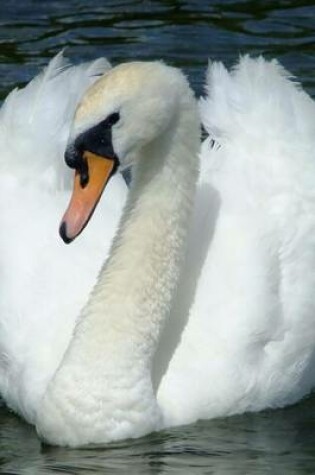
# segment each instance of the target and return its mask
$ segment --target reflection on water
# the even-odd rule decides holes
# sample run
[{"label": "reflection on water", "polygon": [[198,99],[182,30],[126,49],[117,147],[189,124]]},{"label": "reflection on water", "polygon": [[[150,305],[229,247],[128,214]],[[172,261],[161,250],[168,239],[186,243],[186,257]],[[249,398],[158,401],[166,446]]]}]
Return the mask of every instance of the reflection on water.
[{"label": "reflection on water", "polygon": [[[201,93],[207,58],[224,60],[230,65],[240,53],[263,54],[276,57],[299,78],[311,94],[315,97],[315,12],[314,1],[292,0],[269,1],[223,0],[206,1],[202,0],[128,0],[107,1],[101,0],[56,0],[48,2],[33,0],[8,0],[0,2],[0,99],[4,98],[9,90],[28,81],[59,50],[66,47],[66,54],[75,61],[89,60],[99,56],[107,56],[114,63],[129,60],[162,58],[171,64],[184,68],[197,92]],[[315,397],[292,408],[276,411],[204,422],[187,427],[161,432],[136,441],[129,441],[104,448],[77,451],[42,447],[33,429],[8,412],[4,407],[0,408],[0,473],[13,474],[102,474],[106,473],[155,474],[171,473],[188,474],[244,474],[269,473],[278,474],[315,473]]]},{"label": "reflection on water", "polygon": [[1,473],[36,474],[104,474],[123,473],[148,475],[169,473],[188,474],[260,474],[271,473],[279,475],[298,474],[315,474],[315,399],[313,398],[293,407],[282,410],[265,412],[258,414],[250,414],[212,421],[201,422],[197,424],[170,430],[151,435],[141,439],[111,445],[106,448],[75,450],[47,447],[41,445],[33,429],[28,426],[4,409],[0,411],[1,424],[0,433]]}]

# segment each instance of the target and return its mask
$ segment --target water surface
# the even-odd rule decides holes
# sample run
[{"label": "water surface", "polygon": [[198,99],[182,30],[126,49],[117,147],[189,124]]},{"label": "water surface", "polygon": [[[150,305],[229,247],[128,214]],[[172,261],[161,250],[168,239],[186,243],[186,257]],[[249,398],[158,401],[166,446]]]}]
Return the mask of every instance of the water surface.
[{"label": "water surface", "polygon": [[0,93],[2,98],[15,84],[24,84],[55,54],[64,47],[68,56],[75,61],[89,60],[99,56],[107,56],[114,64],[129,60],[145,60],[161,58],[173,65],[184,68],[197,92],[201,92],[205,69],[209,58],[223,60],[229,64],[235,62],[240,53],[263,54],[268,57],[277,57],[292,73],[298,77],[311,94],[315,96],[315,69],[314,65],[315,43],[315,7],[313,1],[290,0],[274,1],[192,0],[154,0],[150,1],[132,0],[92,0],[88,3],[84,0],[58,0],[46,2],[35,0],[10,0],[0,3],[1,46],[0,53]]},{"label": "water surface", "polygon": [[142,475],[157,474],[213,474],[226,475],[263,474],[288,475],[300,473],[313,475],[315,471],[315,428],[314,400],[310,399],[293,407],[275,411],[269,411],[204,422],[152,434],[141,439],[112,444],[105,448],[72,450],[60,448],[45,447],[39,441],[33,429],[3,408],[0,411],[0,461],[1,473],[9,474],[73,474],[77,475],[125,473]]},{"label": "water surface", "polygon": [[[315,98],[315,1],[284,0],[280,1],[164,0],[147,1],[65,0],[44,1],[32,0],[9,0],[0,2],[0,100],[16,85],[23,85],[37,73],[55,53],[64,48],[68,57],[75,62],[106,56],[115,64],[122,61],[155,59],[160,58],[186,71],[197,94],[201,93],[208,58],[225,61],[230,66],[241,53],[262,54],[268,57],[276,57],[298,78],[309,93]],[[146,474],[266,474],[315,474],[315,399],[312,397],[291,408],[204,422],[151,435],[142,439],[115,444],[102,449],[70,450],[45,447],[39,441],[34,430],[8,411],[4,406],[0,408],[0,474],[72,474],[79,475],[112,473]]]}]

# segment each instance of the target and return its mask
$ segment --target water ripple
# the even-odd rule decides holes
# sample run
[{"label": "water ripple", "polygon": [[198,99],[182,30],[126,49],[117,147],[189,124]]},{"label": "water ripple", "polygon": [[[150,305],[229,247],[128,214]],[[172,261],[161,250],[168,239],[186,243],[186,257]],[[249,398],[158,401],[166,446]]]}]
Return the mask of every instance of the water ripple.
[{"label": "water ripple", "polygon": [[161,58],[176,66],[184,68],[197,92],[201,93],[205,69],[209,57],[215,60],[221,59],[230,64],[235,61],[240,53],[264,54],[268,57],[276,57],[298,77],[311,94],[315,95],[314,45],[315,41],[315,3],[308,1],[287,1],[271,2],[216,0],[210,3],[202,0],[188,1],[153,0],[149,1],[134,0],[130,1],[105,2],[98,0],[88,3],[83,0],[76,0],[45,2],[12,0],[0,6],[1,30],[0,77],[0,98],[4,97],[11,88],[25,83],[59,50],[66,47],[68,55],[76,61],[88,60],[100,56],[106,56],[114,63],[133,59],[144,60]]}]

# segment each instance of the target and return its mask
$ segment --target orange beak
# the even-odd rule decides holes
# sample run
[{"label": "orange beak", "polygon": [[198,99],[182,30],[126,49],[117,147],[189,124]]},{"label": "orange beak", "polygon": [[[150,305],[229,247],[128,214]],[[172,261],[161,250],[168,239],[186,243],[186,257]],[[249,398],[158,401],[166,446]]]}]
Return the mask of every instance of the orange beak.
[{"label": "orange beak", "polygon": [[79,171],[75,172],[73,192],[70,202],[61,222],[60,229],[60,234],[65,243],[69,243],[81,233],[89,221],[106,186],[113,172],[115,165],[115,161],[111,159],[97,155],[88,151],[84,151],[83,158],[87,164],[89,180],[85,186],[81,184],[81,176]]}]

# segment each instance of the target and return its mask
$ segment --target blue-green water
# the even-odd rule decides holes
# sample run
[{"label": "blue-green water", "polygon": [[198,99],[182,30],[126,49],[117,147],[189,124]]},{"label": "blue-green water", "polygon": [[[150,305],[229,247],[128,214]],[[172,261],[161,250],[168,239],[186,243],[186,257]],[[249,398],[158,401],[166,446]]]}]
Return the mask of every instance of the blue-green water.
[{"label": "blue-green water", "polygon": [[229,64],[234,63],[240,53],[263,54],[269,57],[277,57],[292,73],[298,77],[311,94],[315,96],[315,0],[248,1],[244,0],[189,0],[154,0],[150,1],[132,0],[69,0],[40,1],[36,0],[2,0],[0,4],[1,39],[0,92],[2,98],[15,84],[22,84],[33,76],[59,50],[65,47],[67,55],[77,62],[105,55],[114,63],[135,59],[143,60],[162,58],[169,63],[185,69],[198,93],[201,92],[208,58],[224,60]]},{"label": "blue-green water", "polygon": [[0,412],[0,461],[1,473],[9,474],[71,474],[75,475],[100,474],[175,474],[192,475],[211,474],[226,475],[263,474],[286,475],[315,473],[315,417],[314,400],[310,399],[293,407],[275,411],[267,411],[257,414],[250,414],[217,420],[200,422],[196,424],[153,434],[144,438],[111,445],[105,448],[72,450],[42,446],[33,429],[3,408]]},{"label": "blue-green water", "polygon": [[[0,8],[0,99],[4,98],[8,91],[17,85],[24,85],[59,49],[66,48],[66,53],[75,63],[105,55],[114,63],[135,59],[141,60],[162,58],[167,62],[182,68],[186,71],[197,94],[201,93],[208,58],[223,60],[231,65],[241,53],[263,54],[269,57],[276,57],[298,78],[309,93],[315,98],[315,1],[283,0],[279,1],[161,0],[150,1],[62,0],[41,1],[29,0],[1,0]],[[33,429],[12,414],[4,407],[0,407],[0,474],[111,474],[118,473],[141,474],[266,474],[315,474],[315,399],[312,397],[291,408],[204,422],[151,435],[136,441],[127,441],[97,450],[70,450],[50,448],[41,445]]]}]

